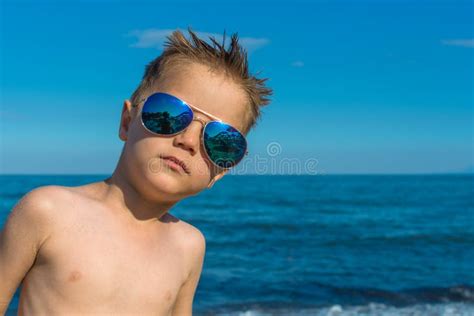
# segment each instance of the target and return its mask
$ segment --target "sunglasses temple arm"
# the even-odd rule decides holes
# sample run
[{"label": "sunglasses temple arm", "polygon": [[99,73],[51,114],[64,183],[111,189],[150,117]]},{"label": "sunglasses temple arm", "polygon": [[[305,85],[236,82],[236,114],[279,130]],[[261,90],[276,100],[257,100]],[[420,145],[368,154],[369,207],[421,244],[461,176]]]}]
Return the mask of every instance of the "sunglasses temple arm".
[{"label": "sunglasses temple arm", "polygon": [[132,104],[132,107],[136,107],[142,102],[146,100],[146,98],[141,99],[138,103],[134,104]]}]

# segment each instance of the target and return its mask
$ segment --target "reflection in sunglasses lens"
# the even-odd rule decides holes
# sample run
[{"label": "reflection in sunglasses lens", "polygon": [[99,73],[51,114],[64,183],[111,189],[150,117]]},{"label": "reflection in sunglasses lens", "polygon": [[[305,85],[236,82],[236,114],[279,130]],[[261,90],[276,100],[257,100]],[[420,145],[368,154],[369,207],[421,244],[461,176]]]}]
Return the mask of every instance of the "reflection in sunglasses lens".
[{"label": "reflection in sunglasses lens", "polygon": [[211,122],[207,124],[204,133],[204,144],[207,152],[211,160],[219,166],[223,168],[229,168],[235,165],[244,157],[246,149],[246,141],[243,135],[235,128],[227,124],[220,122]]},{"label": "reflection in sunglasses lens", "polygon": [[149,97],[144,104],[142,111],[142,119],[143,123],[147,129],[157,134],[168,135],[177,133],[183,130],[191,123],[193,116],[191,109],[182,101],[170,95],[162,93],[158,93]]}]

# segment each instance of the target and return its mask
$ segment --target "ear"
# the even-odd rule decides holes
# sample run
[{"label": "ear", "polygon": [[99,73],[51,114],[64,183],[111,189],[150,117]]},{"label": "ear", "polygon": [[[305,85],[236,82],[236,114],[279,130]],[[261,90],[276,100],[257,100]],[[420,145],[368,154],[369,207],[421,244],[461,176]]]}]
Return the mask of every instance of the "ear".
[{"label": "ear", "polygon": [[127,140],[127,136],[130,123],[132,119],[132,105],[130,101],[129,100],[125,100],[124,102],[122,111],[121,116],[121,120],[119,130],[119,137],[121,140],[125,141]]},{"label": "ear", "polygon": [[213,186],[215,182],[222,178],[229,170],[229,169],[225,170],[224,170],[215,176],[214,177],[209,183],[207,187],[207,189],[209,189]]}]

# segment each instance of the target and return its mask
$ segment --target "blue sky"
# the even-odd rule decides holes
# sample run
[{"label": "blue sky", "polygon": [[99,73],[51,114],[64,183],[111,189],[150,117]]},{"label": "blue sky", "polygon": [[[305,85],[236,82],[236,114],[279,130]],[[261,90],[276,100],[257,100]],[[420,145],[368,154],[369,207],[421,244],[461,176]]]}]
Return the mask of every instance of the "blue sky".
[{"label": "blue sky", "polygon": [[[474,2],[468,1],[246,1],[242,2],[168,1],[43,1],[39,4],[32,1],[1,1],[0,173],[94,173],[109,174],[114,170],[123,144],[118,137],[118,127],[123,100],[129,97],[140,81],[145,65],[160,54],[164,37],[175,29],[185,30],[188,26],[203,36],[211,34],[221,38],[225,29],[228,35],[237,32],[249,54],[251,71],[269,79],[268,84],[274,91],[271,104],[266,108],[256,129],[249,135],[250,159],[260,158],[277,165],[284,160],[296,161],[302,166],[310,160],[312,167],[302,167],[301,172],[325,174],[358,173],[427,173],[464,172],[474,167],[473,126]],[[251,161],[243,172],[255,173],[255,166]],[[280,172],[267,166],[266,173]]]}]

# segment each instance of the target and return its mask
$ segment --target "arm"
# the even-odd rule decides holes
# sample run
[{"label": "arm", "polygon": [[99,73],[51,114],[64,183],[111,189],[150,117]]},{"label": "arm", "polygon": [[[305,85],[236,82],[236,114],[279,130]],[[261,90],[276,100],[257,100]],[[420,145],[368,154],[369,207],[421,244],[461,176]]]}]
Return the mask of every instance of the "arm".
[{"label": "arm", "polygon": [[173,316],[192,316],[192,308],[194,295],[199,281],[202,270],[206,248],[204,235],[200,231],[196,229],[196,233],[189,243],[188,247],[187,247],[189,255],[191,259],[191,267],[187,279],[181,287],[173,307],[172,312]]},{"label": "arm", "polygon": [[47,226],[49,215],[52,204],[48,201],[53,189],[49,186],[35,189],[24,195],[12,210],[0,234],[0,315],[4,314],[15,291],[33,264],[40,247],[48,235]]}]

